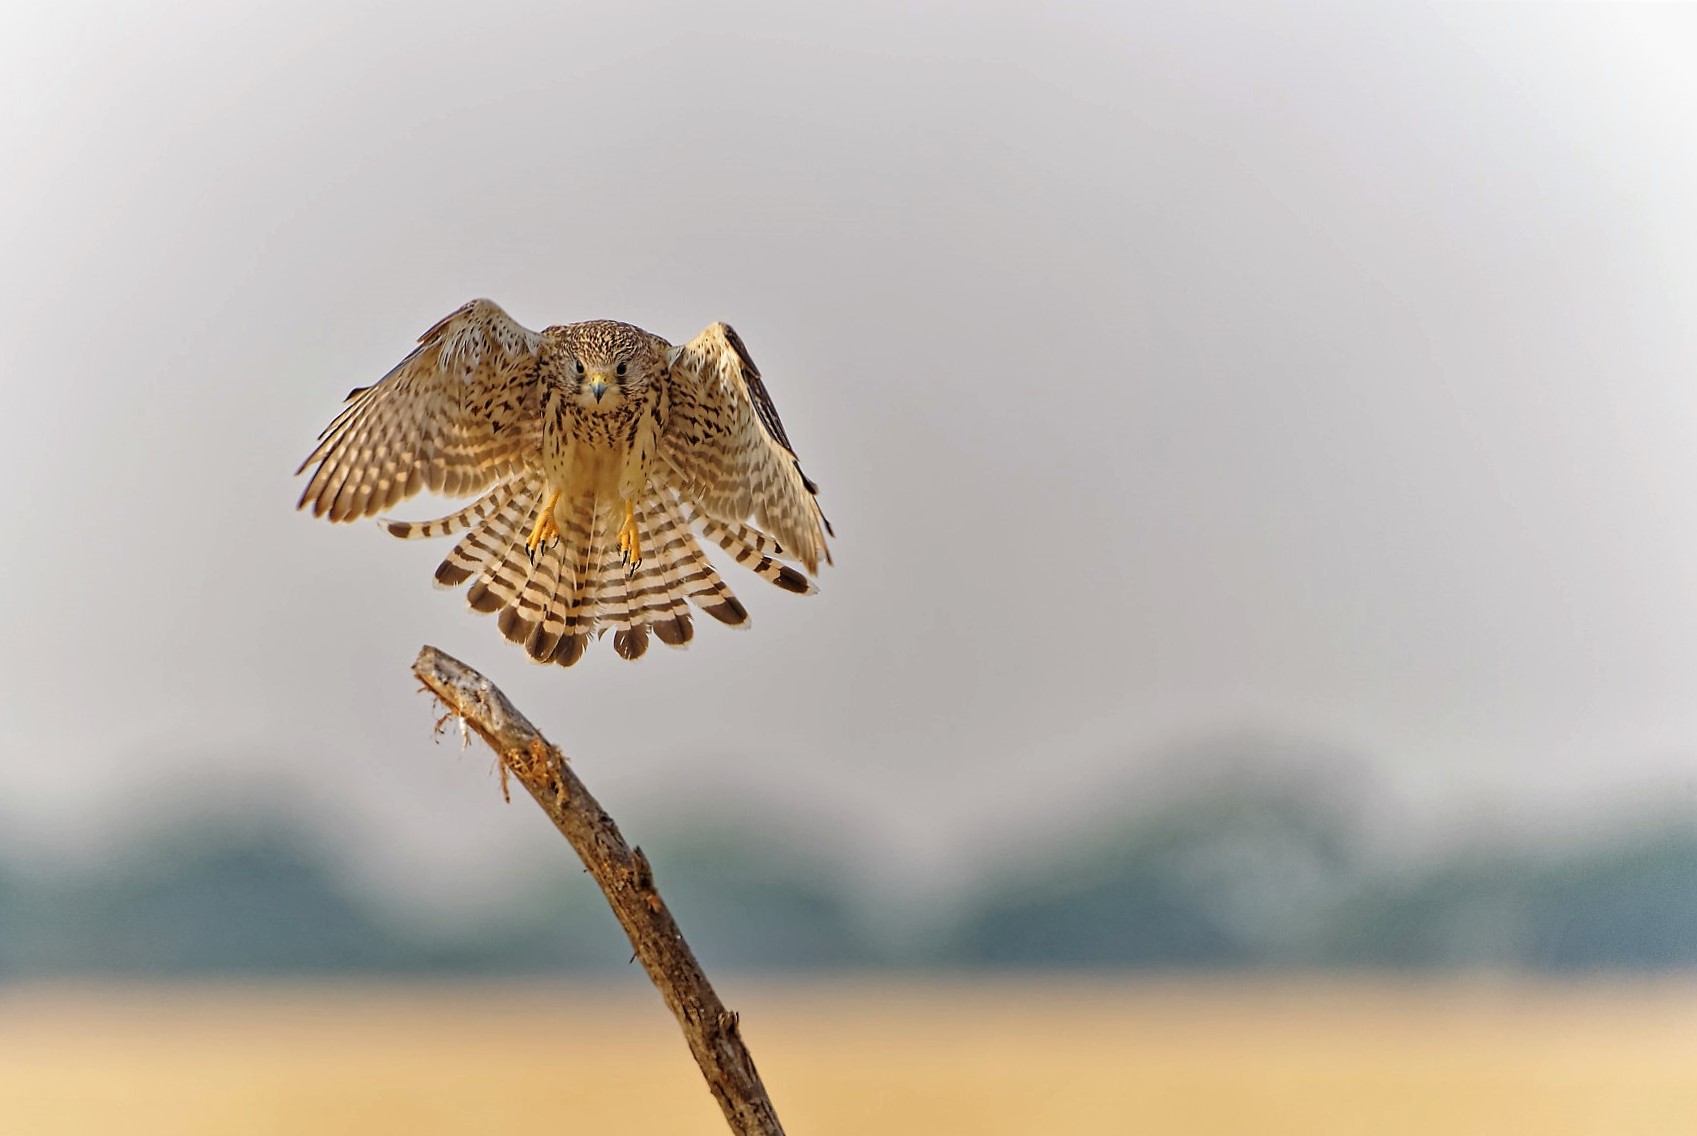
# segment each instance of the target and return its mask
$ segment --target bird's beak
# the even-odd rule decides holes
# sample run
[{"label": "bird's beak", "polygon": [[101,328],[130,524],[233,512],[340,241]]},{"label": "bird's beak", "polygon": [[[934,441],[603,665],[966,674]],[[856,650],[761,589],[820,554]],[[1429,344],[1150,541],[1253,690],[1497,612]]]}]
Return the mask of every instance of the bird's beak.
[{"label": "bird's beak", "polygon": [[599,374],[592,377],[586,387],[598,404],[607,390],[609,384],[604,376]]}]

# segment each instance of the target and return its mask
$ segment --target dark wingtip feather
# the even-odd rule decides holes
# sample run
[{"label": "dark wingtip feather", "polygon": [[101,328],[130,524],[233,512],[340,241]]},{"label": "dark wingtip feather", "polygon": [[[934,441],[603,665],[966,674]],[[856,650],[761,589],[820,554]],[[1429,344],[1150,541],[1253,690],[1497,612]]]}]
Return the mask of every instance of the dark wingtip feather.
[{"label": "dark wingtip feather", "polygon": [[788,566],[780,566],[777,574],[773,579],[773,583],[785,590],[799,594],[805,594],[812,590],[810,582],[807,577],[798,571]]},{"label": "dark wingtip feather", "polygon": [[572,634],[561,638],[550,660],[564,667],[569,667],[576,663],[584,654],[587,644],[587,636],[582,634]]},{"label": "dark wingtip feather", "polygon": [[560,643],[560,636],[547,631],[541,623],[534,625],[531,633],[524,644],[527,653],[537,662],[546,663],[551,661]]},{"label": "dark wingtip feather", "polygon": [[434,578],[438,584],[445,587],[453,587],[462,583],[472,575],[470,571],[448,561],[444,561],[437,567]]},{"label": "dark wingtip feather", "polygon": [[745,607],[733,596],[726,596],[723,600],[702,606],[705,612],[721,622],[733,626],[745,624],[749,617]]},{"label": "dark wingtip feather", "polygon": [[614,648],[619,656],[629,661],[637,660],[645,654],[648,644],[648,629],[646,625],[639,625],[632,628],[619,630],[615,635]]},{"label": "dark wingtip feather", "polygon": [[655,635],[663,643],[672,647],[682,647],[693,639],[693,622],[686,613],[670,619],[660,621],[652,625]]},{"label": "dark wingtip feather", "polygon": [[492,613],[499,610],[503,607],[503,601],[484,584],[480,583],[474,585],[467,592],[467,603],[475,610],[486,613]]},{"label": "dark wingtip feather", "polygon": [[523,617],[516,608],[508,607],[502,609],[498,618],[498,626],[505,638],[512,642],[522,644],[529,639],[535,624]]}]

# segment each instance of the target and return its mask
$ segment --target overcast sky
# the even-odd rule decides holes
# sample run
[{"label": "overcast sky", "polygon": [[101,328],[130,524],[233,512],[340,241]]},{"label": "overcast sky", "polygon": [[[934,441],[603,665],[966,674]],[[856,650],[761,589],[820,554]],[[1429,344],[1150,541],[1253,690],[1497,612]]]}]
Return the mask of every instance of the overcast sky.
[{"label": "overcast sky", "polygon": [[[299,788],[333,828],[424,874],[484,876],[515,849],[542,847],[535,817],[499,806],[484,753],[429,745],[430,709],[406,671],[424,641],[482,668],[565,747],[612,810],[735,812],[748,795],[849,848],[883,838],[945,875],[1001,832],[1035,833],[1137,781],[1174,746],[1245,731],[1352,753],[1421,823],[1628,798],[1646,786],[1697,784],[1697,12],[1683,7],[884,3],[481,7],[291,4],[38,5],[11,13],[0,46],[0,453],[8,549],[0,616],[0,824],[65,844],[148,824],[201,794],[243,800]],[[754,616],[748,635],[703,622],[693,647],[624,664],[602,643],[574,670],[536,667],[429,577],[446,548],[296,515],[293,471],[348,389],[380,377],[436,319],[483,294],[530,326],[613,316],[681,341],[717,318],[735,323],[758,361],[840,537],[819,596],[798,599],[744,574],[729,577]]]}]

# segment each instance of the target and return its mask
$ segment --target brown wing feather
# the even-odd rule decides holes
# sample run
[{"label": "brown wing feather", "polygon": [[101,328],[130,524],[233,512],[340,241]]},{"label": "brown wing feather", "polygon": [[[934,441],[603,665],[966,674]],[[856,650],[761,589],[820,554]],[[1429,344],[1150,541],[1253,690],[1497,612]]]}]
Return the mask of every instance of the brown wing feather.
[{"label": "brown wing feather", "polygon": [[826,537],[832,531],[816,500],[817,487],[804,475],[761,377],[740,338],[728,324],[715,323],[684,346],[673,349],[670,405],[660,443],[661,456],[675,473],[680,494],[704,515],[734,525],[751,518],[814,574],[820,561],[831,562]]},{"label": "brown wing feather", "polygon": [[450,495],[476,494],[518,469],[540,463],[541,336],[517,323],[491,300],[472,300],[423,334],[419,346],[377,384],[351,392],[346,406],[296,473],[317,466],[297,505],[334,522],[374,515],[427,488]]}]

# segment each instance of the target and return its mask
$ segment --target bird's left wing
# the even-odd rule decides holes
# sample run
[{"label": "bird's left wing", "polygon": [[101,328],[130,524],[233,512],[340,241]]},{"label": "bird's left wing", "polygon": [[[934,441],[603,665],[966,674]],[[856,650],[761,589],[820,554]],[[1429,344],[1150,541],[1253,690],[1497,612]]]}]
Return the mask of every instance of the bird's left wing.
[{"label": "bird's left wing", "polygon": [[491,300],[470,301],[422,335],[418,347],[377,384],[350,392],[347,406],[320,436],[319,444],[296,472],[318,465],[297,505],[334,521],[348,521],[378,513],[425,489],[455,496],[479,492],[517,469],[539,461],[541,384],[538,374],[544,337],[518,324]]},{"label": "bird's left wing", "polygon": [[734,525],[750,518],[780,543],[783,552],[816,573],[819,561],[831,562],[825,537],[832,531],[816,500],[817,486],[804,475],[759,372],[733,328],[717,322],[683,346],[671,348],[672,388],[670,404],[660,442],[660,454],[680,479],[676,488],[703,514]]}]

